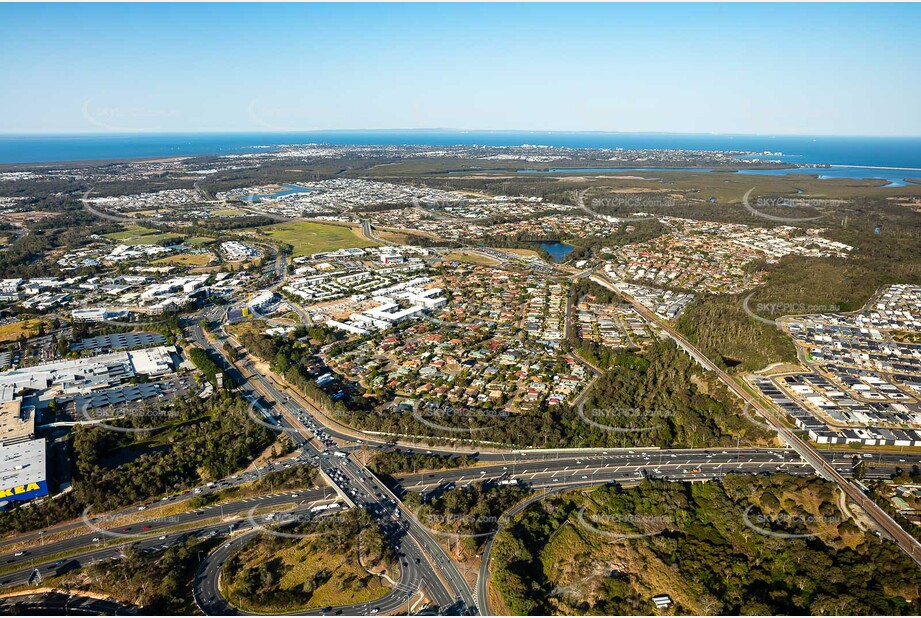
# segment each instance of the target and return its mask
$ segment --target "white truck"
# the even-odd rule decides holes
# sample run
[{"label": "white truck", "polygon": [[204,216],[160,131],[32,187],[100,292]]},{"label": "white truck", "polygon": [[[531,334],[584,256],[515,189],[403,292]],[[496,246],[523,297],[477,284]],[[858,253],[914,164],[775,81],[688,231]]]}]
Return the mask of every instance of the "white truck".
[{"label": "white truck", "polygon": [[333,503],[322,505],[316,505],[310,508],[310,513],[317,513],[336,508],[340,506],[338,502],[337,503]]}]

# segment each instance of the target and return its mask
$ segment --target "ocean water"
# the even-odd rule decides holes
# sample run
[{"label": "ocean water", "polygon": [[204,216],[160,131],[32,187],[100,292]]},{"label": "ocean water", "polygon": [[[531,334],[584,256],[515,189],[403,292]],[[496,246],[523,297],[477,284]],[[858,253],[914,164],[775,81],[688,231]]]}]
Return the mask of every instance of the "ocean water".
[{"label": "ocean water", "polygon": [[[412,144],[437,146],[466,145],[512,146],[525,144],[580,148],[664,149],[739,151],[782,153],[785,161],[867,167],[921,168],[921,137],[887,138],[877,137],[777,136],[642,133],[416,130],[395,131],[323,131],[299,133],[206,133],[184,134],[0,135],[0,163],[18,163],[143,158],[197,155],[217,155],[251,152],[274,145],[320,143],[340,145],[395,145]],[[765,155],[765,158],[778,159],[779,155]]]}]

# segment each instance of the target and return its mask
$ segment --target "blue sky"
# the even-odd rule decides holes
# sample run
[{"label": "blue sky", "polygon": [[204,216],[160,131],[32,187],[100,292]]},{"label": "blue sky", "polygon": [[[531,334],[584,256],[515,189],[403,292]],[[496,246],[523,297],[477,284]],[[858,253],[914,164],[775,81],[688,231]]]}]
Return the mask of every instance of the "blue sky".
[{"label": "blue sky", "polygon": [[190,4],[2,5],[0,14],[0,133],[139,131],[237,131],[414,128],[637,131],[790,134],[921,135],[921,44],[917,39],[921,5],[761,5],[587,4],[393,5]]}]

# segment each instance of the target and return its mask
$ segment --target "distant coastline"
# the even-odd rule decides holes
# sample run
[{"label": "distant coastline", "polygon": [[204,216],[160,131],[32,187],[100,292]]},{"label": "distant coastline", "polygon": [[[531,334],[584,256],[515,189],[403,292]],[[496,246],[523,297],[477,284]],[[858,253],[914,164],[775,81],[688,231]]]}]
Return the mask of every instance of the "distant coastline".
[{"label": "distant coastline", "polygon": [[416,130],[322,131],[296,133],[234,133],[138,134],[0,135],[0,166],[59,163],[74,164],[92,162],[238,154],[280,145],[317,143],[335,145],[515,146],[528,145],[575,148],[621,148],[628,149],[741,151],[761,153],[768,159],[795,159],[797,164],[829,165],[887,169],[921,169],[921,137],[875,137],[777,136],[645,133],[485,131]]}]

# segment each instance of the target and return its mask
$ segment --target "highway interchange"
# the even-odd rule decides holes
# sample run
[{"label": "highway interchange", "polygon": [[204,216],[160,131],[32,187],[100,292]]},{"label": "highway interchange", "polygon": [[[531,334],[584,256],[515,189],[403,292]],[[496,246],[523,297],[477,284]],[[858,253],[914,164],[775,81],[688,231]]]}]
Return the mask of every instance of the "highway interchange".
[{"label": "highway interchange", "polygon": [[[253,527],[267,513],[284,513],[309,517],[312,506],[343,500],[328,487],[302,491],[289,491],[238,499],[188,510],[168,516],[140,517],[136,507],[98,517],[88,514],[86,520],[46,530],[44,536],[69,531],[77,533],[59,540],[50,538],[17,558],[11,551],[0,555],[0,585],[11,586],[27,583],[36,568],[46,576],[61,566],[73,568],[118,556],[128,544],[142,551],[158,551],[193,534],[201,536],[218,535],[229,540],[203,561],[195,586],[196,599],[207,614],[226,614],[235,611],[226,604],[217,589],[216,576],[220,566],[242,542],[237,539],[254,537]],[[783,470],[795,474],[810,474],[812,469],[788,449],[671,450],[653,449],[612,450],[580,453],[529,453],[485,455],[481,465],[444,471],[401,474],[393,479],[406,491],[427,492],[450,483],[460,487],[473,482],[515,477],[535,490],[555,491],[612,482],[627,484],[640,480],[645,474],[683,480],[705,480],[736,471],[753,473]],[[402,607],[423,585],[439,606],[448,608],[458,602],[452,592],[462,585],[453,580],[450,592],[433,570],[425,568],[430,558],[443,568],[436,531],[428,530],[408,513],[401,518],[405,524],[413,523],[415,536],[410,543],[400,534],[400,549],[408,556],[397,588],[372,606],[337,608],[348,614],[366,612],[378,606],[382,612]],[[367,500],[381,492],[381,486],[372,487],[360,477],[376,478],[357,466],[353,456],[342,458],[326,452],[309,455],[309,443],[305,442],[306,451],[289,465],[304,465],[315,456],[330,470],[347,469]],[[259,474],[251,473],[220,481],[214,485],[162,500],[167,505],[258,479]],[[903,458],[892,454],[880,459],[878,471],[882,476]],[[378,499],[372,502],[382,513],[392,509],[392,500]],[[850,456],[836,456],[843,469],[852,466]],[[485,570],[480,576],[478,588],[484,585]],[[63,555],[64,565],[55,564]],[[379,448],[393,448],[383,443]]]}]

